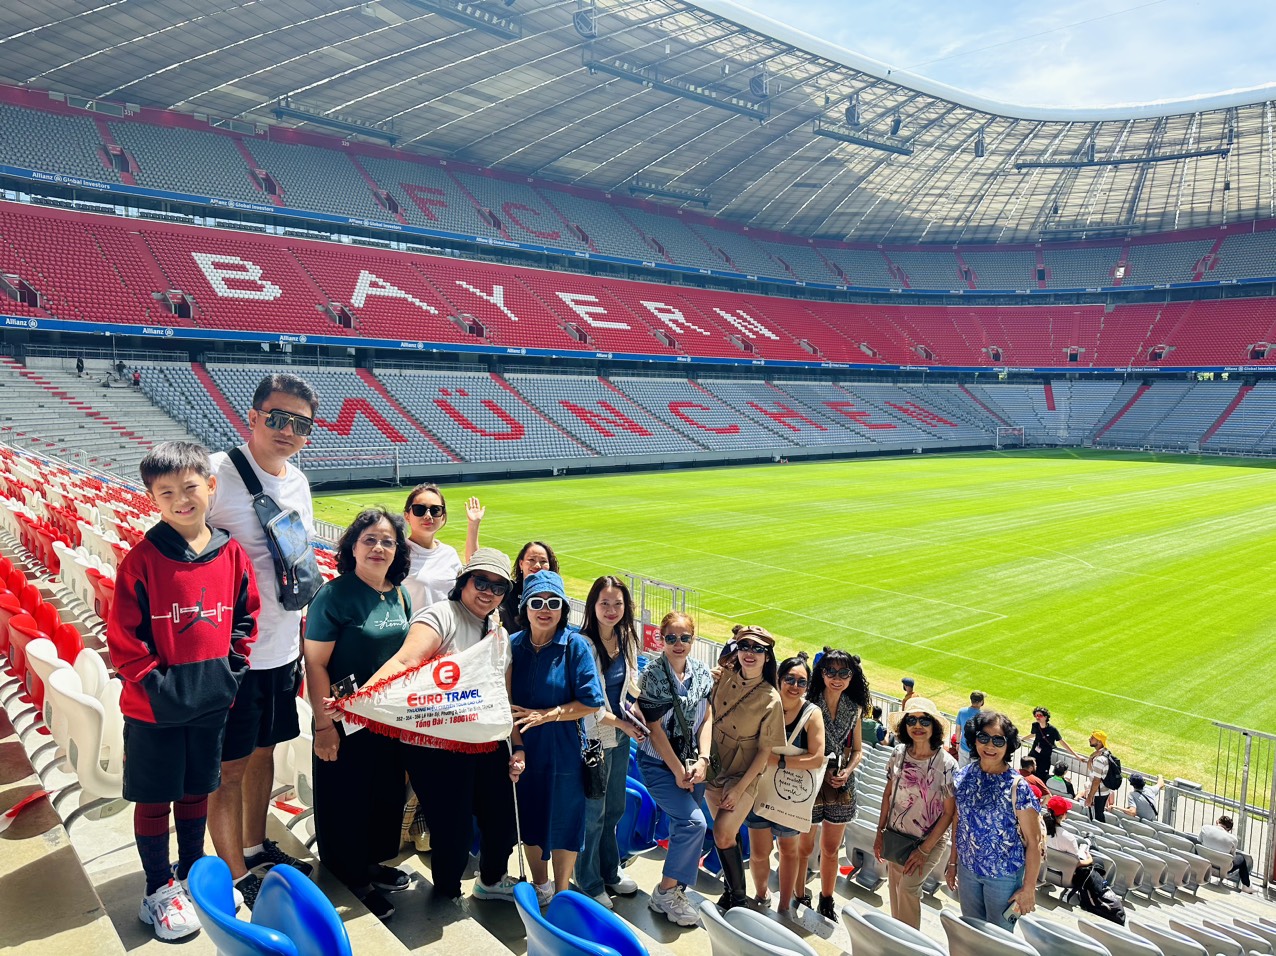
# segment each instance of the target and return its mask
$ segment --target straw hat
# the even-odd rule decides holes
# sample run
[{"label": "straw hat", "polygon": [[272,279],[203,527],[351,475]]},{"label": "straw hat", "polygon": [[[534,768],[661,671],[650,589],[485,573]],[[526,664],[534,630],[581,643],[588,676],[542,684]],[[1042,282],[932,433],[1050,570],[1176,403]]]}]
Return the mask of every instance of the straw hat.
[{"label": "straw hat", "polygon": [[889,718],[891,732],[899,736],[901,732],[901,727],[904,716],[908,714],[924,714],[929,716],[939,724],[942,736],[946,741],[948,733],[948,724],[939,709],[931,700],[918,696],[914,696],[904,705],[902,710],[891,714]]}]

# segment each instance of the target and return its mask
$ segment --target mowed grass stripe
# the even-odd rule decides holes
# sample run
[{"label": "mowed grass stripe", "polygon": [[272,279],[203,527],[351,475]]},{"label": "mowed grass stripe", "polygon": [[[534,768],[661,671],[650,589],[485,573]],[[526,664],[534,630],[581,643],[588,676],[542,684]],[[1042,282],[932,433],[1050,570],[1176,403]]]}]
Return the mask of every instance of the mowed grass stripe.
[{"label": "mowed grass stripe", "polygon": [[[453,525],[442,537],[459,546],[464,535],[462,501],[477,493],[488,508],[482,540],[512,554],[531,537],[549,541],[559,554],[572,593],[580,597],[597,574],[630,571],[697,588],[707,633],[721,638],[731,620],[761,623],[780,636],[785,650],[838,644],[861,654],[873,685],[894,692],[904,673],[917,678],[919,690],[955,711],[976,686],[1025,726],[1032,705],[1049,705],[1066,739],[1080,748],[1091,729],[1106,728],[1126,763],[1211,780],[1216,739],[1211,717],[1270,731],[1276,729],[1276,700],[1265,693],[1276,667],[1266,652],[1276,634],[1270,579],[1276,560],[1276,499],[1271,462],[1150,456],[1072,450],[1018,451],[514,481],[449,488]],[[344,525],[362,503],[402,504],[402,490],[381,488],[363,493],[345,491],[316,502],[318,516]]]}]

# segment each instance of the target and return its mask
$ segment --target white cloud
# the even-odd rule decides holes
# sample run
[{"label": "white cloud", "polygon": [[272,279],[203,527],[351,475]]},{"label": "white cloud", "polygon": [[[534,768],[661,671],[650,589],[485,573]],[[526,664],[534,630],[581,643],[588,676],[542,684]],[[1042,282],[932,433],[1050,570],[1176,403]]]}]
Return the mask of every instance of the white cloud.
[{"label": "white cloud", "polygon": [[1077,0],[1033,9],[1000,0],[967,0],[960,4],[928,0],[812,0],[800,5],[787,0],[737,0],[750,9],[856,53],[976,94],[1012,104],[1066,107],[1089,107],[1179,99],[1276,82],[1276,63],[1265,40],[1276,33],[1276,4],[1268,0],[1108,0]]}]

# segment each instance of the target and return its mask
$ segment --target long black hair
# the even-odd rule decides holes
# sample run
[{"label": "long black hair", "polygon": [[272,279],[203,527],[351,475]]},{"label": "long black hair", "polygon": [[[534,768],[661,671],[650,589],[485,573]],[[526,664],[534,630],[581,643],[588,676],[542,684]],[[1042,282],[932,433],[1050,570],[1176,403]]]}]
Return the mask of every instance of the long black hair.
[{"label": "long black hair", "polygon": [[822,700],[826,685],[825,671],[832,665],[849,668],[851,673],[845,695],[860,708],[862,714],[866,714],[870,711],[871,701],[869,683],[862,669],[860,657],[844,650],[832,648],[825,646],[812,674],[807,696],[811,702],[818,703]]},{"label": "long black hair", "polygon": [[396,544],[395,552],[386,573],[386,580],[396,586],[402,583],[410,570],[410,556],[407,544],[404,521],[400,515],[391,512],[381,506],[362,510],[343,533],[338,543],[337,570],[340,575],[354,573],[356,564],[353,552],[354,546],[364,531],[385,519],[393,528]]},{"label": "long black hair", "polygon": [[618,643],[619,653],[631,667],[636,667],[637,659],[638,639],[634,618],[632,596],[626,584],[615,576],[605,575],[596,579],[587,596],[582,624],[579,631],[592,641],[600,661],[610,663],[610,657],[602,642],[595,607],[603,591],[612,587],[622,594],[624,610],[614,629]]}]

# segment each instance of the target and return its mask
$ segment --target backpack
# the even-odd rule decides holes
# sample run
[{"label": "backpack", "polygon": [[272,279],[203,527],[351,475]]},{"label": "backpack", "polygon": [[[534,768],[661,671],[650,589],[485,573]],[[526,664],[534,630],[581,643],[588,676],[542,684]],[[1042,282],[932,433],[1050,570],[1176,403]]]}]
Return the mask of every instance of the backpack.
[{"label": "backpack", "polygon": [[[268,549],[274,565],[278,599],[284,609],[292,611],[304,609],[324,583],[301,515],[294,509],[283,510],[273,498],[265,493],[255,473],[240,449],[234,448],[228,454],[252,499],[253,509],[263,529]],[[265,587],[258,581],[259,589]]]},{"label": "backpack", "polygon": [[1078,866],[1074,873],[1072,891],[1078,896],[1081,908],[1087,912],[1120,925],[1125,925],[1126,917],[1122,901],[1109,886],[1097,864]]},{"label": "backpack", "polygon": [[1117,791],[1121,787],[1123,780],[1122,766],[1120,760],[1113,754],[1109,751],[1104,750],[1108,760],[1108,767],[1102,781],[1103,788],[1113,791]]}]

